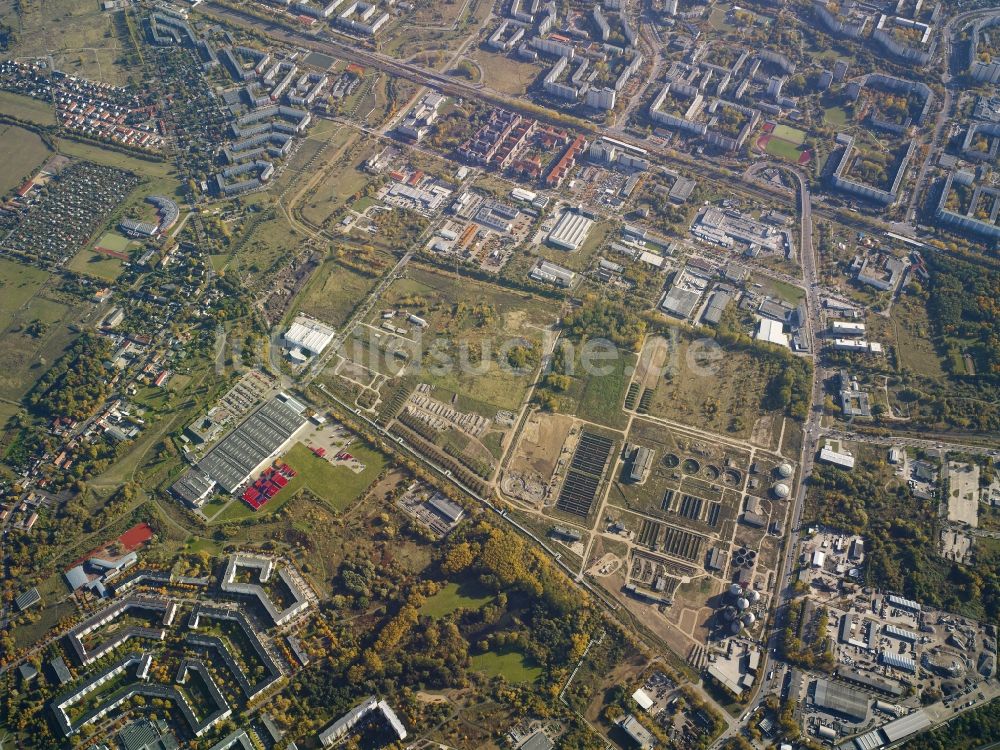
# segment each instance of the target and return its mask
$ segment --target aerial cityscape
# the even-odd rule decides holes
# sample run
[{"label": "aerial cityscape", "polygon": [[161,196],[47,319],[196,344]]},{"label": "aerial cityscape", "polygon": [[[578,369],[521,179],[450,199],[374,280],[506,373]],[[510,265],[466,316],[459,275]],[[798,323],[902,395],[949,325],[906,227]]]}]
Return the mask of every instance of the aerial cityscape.
[{"label": "aerial cityscape", "polygon": [[10,0],[0,12],[0,750],[362,750],[986,750],[1000,746],[1000,7],[991,0],[350,0]]}]

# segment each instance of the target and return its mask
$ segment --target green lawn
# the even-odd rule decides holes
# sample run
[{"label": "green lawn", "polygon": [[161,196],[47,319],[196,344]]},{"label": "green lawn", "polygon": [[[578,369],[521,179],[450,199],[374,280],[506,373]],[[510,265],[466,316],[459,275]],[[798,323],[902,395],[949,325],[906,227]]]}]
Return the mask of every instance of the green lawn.
[{"label": "green lawn", "polygon": [[99,247],[116,252],[127,253],[132,243],[131,240],[116,231],[107,231],[95,242],[95,247]]},{"label": "green lawn", "polygon": [[449,582],[439,591],[427,600],[421,608],[419,613],[435,618],[441,618],[459,609],[478,609],[494,599],[493,595],[475,581],[470,580],[461,583],[455,582]]},{"label": "green lawn", "polygon": [[791,142],[775,137],[771,137],[768,142],[765,149],[768,154],[794,163],[798,162],[801,152],[799,146]]},{"label": "green lawn", "polygon": [[537,681],[543,671],[526,655],[514,649],[506,649],[500,652],[490,651],[470,657],[470,668],[474,671],[485,673],[489,677],[503,676],[510,683],[523,683]]},{"label": "green lawn", "polygon": [[834,106],[824,110],[824,121],[829,124],[839,127],[847,125],[849,118],[848,112],[843,107]]},{"label": "green lawn", "polygon": [[351,506],[375,480],[385,466],[385,455],[361,443],[354,443],[346,449],[366,466],[365,470],[358,474],[345,467],[332,465],[328,460],[316,456],[303,444],[297,443],[281,459],[298,472],[279,493],[259,510],[255,512],[239,498],[228,505],[211,523],[221,523],[239,521],[277,511],[282,507],[304,487],[336,512],[342,512]]},{"label": "green lawn", "polygon": [[215,542],[211,540],[192,536],[187,541],[185,547],[185,551],[196,553],[201,552],[205,552],[211,555],[219,554],[220,550],[219,545]]},{"label": "green lawn", "polygon": [[801,130],[782,124],[776,124],[772,133],[773,136],[791,142],[796,145],[801,145],[805,140],[806,134]]},{"label": "green lawn", "polygon": [[76,253],[67,265],[69,269],[76,272],[112,282],[116,280],[123,270],[122,260],[118,258],[101,253],[94,252],[85,248]]}]

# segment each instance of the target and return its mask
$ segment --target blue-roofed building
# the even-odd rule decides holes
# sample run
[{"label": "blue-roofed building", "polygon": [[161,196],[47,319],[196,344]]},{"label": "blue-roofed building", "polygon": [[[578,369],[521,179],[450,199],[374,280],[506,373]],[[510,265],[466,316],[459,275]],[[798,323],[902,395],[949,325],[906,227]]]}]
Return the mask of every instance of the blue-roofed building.
[{"label": "blue-roofed building", "polygon": [[84,586],[89,582],[89,578],[82,565],[78,565],[64,572],[65,579],[70,588],[75,591]]}]

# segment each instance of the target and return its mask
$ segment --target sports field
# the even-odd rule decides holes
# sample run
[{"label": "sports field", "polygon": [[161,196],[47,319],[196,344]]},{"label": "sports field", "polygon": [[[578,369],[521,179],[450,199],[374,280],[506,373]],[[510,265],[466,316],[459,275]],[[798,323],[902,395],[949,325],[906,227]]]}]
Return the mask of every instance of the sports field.
[{"label": "sports field", "polygon": [[774,137],[790,142],[796,145],[801,145],[805,142],[806,133],[802,131],[783,124],[776,124],[771,132]]},{"label": "sports field", "polygon": [[756,145],[757,149],[777,158],[794,164],[803,165],[810,162],[813,154],[811,150],[803,148],[803,146],[781,138],[769,133],[764,133],[757,138]]},{"label": "sports field", "polygon": [[126,258],[132,241],[117,232],[110,231],[104,233],[95,244],[94,249],[97,252],[102,252],[109,255],[114,254],[118,254]]}]

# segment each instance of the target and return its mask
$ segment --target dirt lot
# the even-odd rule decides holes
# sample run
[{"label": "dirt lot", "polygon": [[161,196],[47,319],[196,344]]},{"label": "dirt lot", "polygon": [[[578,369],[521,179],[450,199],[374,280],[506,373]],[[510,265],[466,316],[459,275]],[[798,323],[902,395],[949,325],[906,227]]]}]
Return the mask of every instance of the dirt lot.
[{"label": "dirt lot", "polygon": [[521,473],[537,473],[544,481],[551,477],[574,420],[570,417],[565,415],[536,412],[529,419],[523,428],[517,449],[510,463],[510,470]]}]

